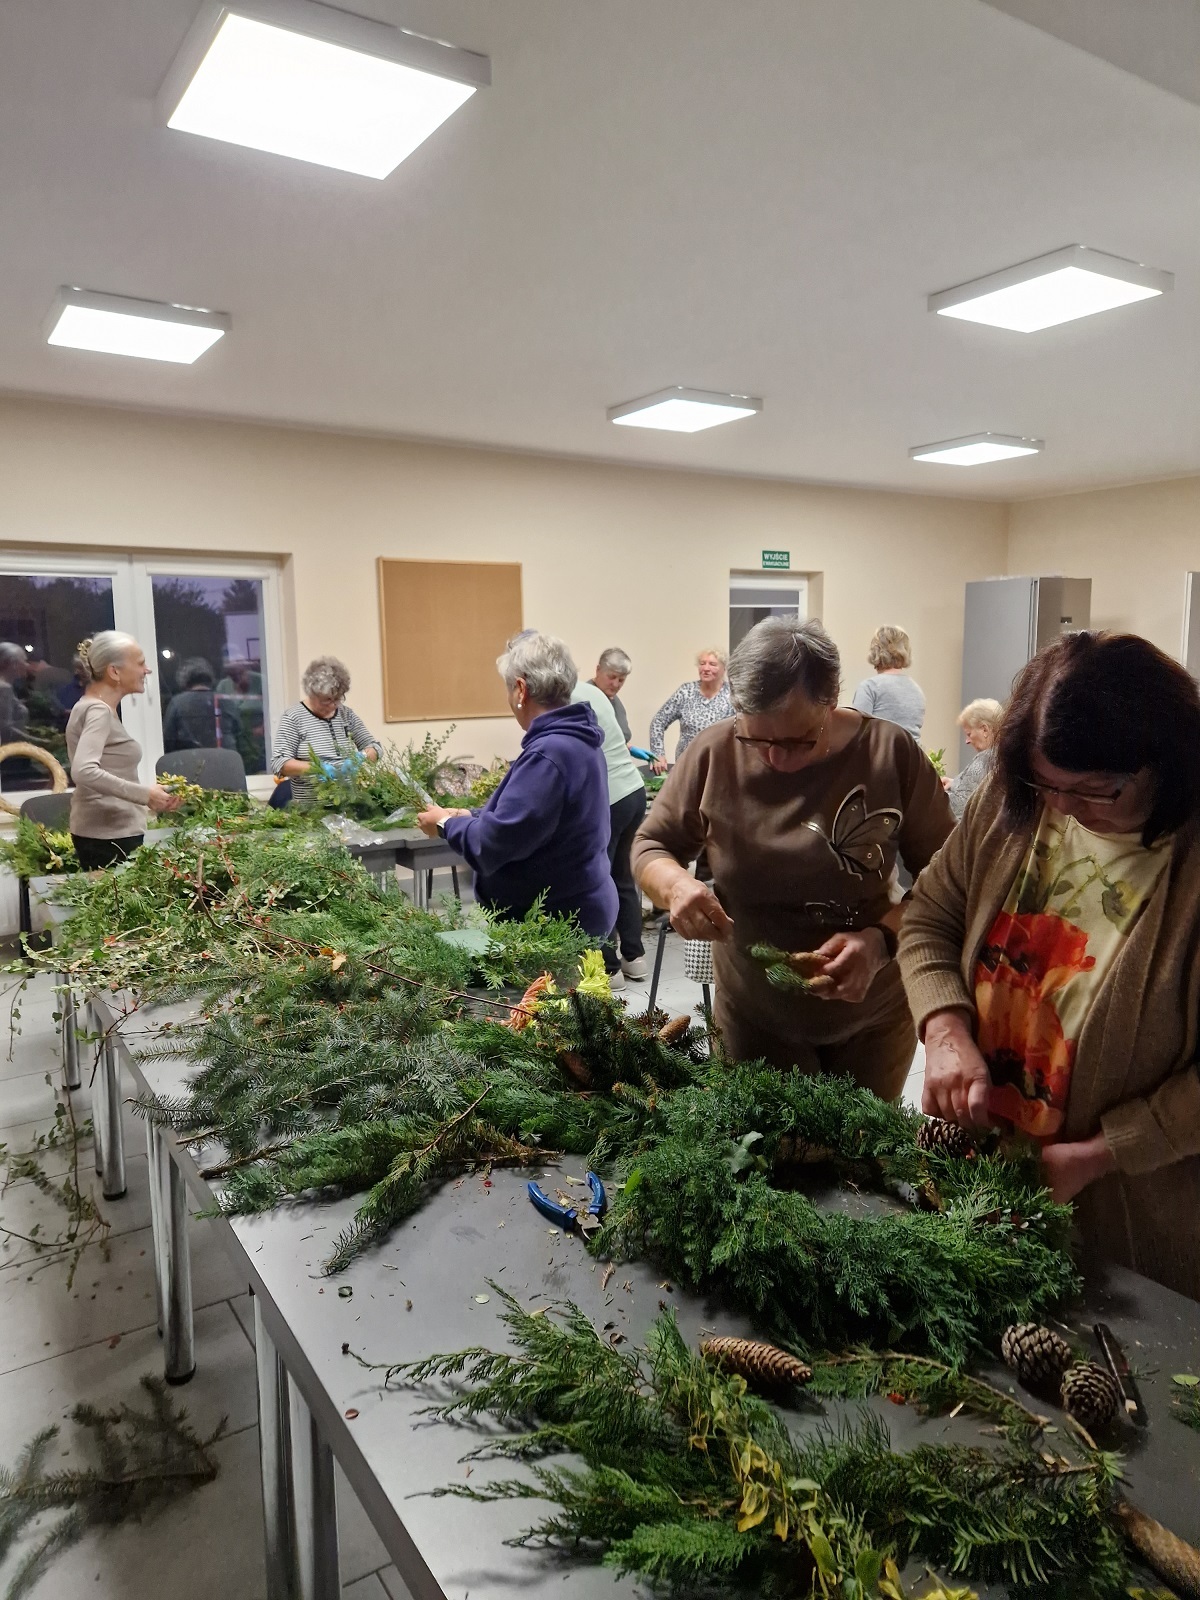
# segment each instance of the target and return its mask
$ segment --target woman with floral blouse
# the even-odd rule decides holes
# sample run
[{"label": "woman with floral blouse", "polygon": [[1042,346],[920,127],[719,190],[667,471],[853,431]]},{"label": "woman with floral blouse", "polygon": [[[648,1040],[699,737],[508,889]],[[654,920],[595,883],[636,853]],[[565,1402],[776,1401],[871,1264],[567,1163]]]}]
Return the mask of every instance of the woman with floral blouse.
[{"label": "woman with floral blouse", "polygon": [[717,722],[733,717],[734,707],[726,680],[726,653],[715,649],[700,651],[697,657],[698,679],[681,685],[656,713],[650,727],[650,745],[654,760],[652,765],[655,773],[665,772],[668,765],[665,754],[665,733],[670,724],[678,722],[680,730],[675,756],[676,761],[698,733]]},{"label": "woman with floral blouse", "polygon": [[1134,636],[1079,633],[1063,637],[1036,655],[1017,680],[997,741],[994,772],[970,801],[960,825],[918,881],[900,932],[900,965],[915,1021],[925,1041],[924,1110],[967,1126],[995,1125],[1037,1142],[1048,1187],[1056,1201],[1073,1201],[1087,1249],[1200,1298],[1200,692],[1187,672],[1146,640]]}]

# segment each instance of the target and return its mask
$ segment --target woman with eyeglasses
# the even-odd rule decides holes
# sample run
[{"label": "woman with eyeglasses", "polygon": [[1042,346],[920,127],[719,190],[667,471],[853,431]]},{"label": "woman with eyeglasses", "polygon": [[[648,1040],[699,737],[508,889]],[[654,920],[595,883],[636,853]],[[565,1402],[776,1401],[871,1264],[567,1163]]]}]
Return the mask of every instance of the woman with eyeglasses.
[{"label": "woman with eyeglasses", "polygon": [[[738,1060],[764,1059],[780,1068],[847,1073],[888,1100],[899,1096],[913,1060],[916,1038],[894,956],[902,908],[894,870],[899,859],[915,874],[924,867],[954,828],[953,819],[937,774],[910,734],[890,722],[838,706],[841,664],[836,646],[819,623],[772,617],[754,626],[732,655],[728,671],[736,717],[699,732],[678,761],[636,838],[633,857],[637,881],[685,938],[714,941],[715,1013],[727,1055]],[[812,954],[806,965],[812,987],[775,987],[751,951],[756,944]],[[687,866],[704,850],[713,874],[712,889],[691,875]]]},{"label": "woman with eyeglasses", "polygon": [[1200,766],[1200,694],[1187,672],[1146,640],[1132,636],[1077,632],[1041,650],[1018,677],[997,741],[993,775],[969,802],[963,822],[915,888],[901,937],[901,965],[912,1009],[925,1043],[924,1110],[968,1127],[994,1125],[1038,1141],[1047,1185],[1056,1201],[1073,1201],[1089,1253],[1114,1260],[1200,1298]]}]

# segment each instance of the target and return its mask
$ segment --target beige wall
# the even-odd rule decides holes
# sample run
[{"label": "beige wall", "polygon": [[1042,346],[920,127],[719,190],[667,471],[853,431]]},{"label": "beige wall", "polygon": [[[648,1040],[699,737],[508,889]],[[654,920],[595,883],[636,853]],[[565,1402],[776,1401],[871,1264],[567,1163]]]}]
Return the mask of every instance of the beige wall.
[{"label": "beige wall", "polygon": [[[355,678],[350,700],[372,727],[401,742],[423,735],[423,727],[383,724],[375,565],[376,556],[522,561],[526,622],[563,635],[586,673],[605,644],[623,645],[636,661],[625,697],[636,736],[644,737],[653,709],[691,670],[695,650],[727,638],[727,586],[730,569],[758,567],[762,548],[789,548],[794,570],[823,573],[823,617],[842,649],[848,693],[865,671],[870,632],[882,621],[900,622],[914,637],[916,675],[929,697],[926,743],[953,748],[959,699],[963,584],[1006,571],[1006,510],[1000,505],[611,466],[9,399],[0,403],[0,543],[279,555],[294,605],[287,692],[296,693],[296,667],[320,651],[342,656]],[[514,753],[519,731],[508,721],[461,723],[452,749],[485,757]]]},{"label": "beige wall", "polygon": [[1067,575],[1092,578],[1092,625],[1140,632],[1176,658],[1180,653],[1185,571],[1200,570],[1200,478],[1188,478],[1013,504],[1010,508],[1008,570],[1012,573],[1060,572]]}]

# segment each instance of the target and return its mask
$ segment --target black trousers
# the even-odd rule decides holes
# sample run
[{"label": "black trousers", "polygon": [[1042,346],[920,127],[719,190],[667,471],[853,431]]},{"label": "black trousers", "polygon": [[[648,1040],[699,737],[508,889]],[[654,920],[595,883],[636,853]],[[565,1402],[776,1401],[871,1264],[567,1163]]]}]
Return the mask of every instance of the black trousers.
[{"label": "black trousers", "polygon": [[645,954],[642,933],[641,897],[633,878],[630,858],[633,839],[646,814],[647,804],[645,789],[640,789],[610,805],[610,839],[608,849],[611,873],[618,892],[619,903],[616,930],[617,940],[606,946],[604,952],[607,971],[614,972],[620,967],[615,943],[619,942],[620,954],[627,960],[633,960]]},{"label": "black trousers", "polygon": [[125,858],[142,845],[144,836],[140,834],[116,839],[99,839],[71,834],[81,869],[86,871],[105,868]]}]

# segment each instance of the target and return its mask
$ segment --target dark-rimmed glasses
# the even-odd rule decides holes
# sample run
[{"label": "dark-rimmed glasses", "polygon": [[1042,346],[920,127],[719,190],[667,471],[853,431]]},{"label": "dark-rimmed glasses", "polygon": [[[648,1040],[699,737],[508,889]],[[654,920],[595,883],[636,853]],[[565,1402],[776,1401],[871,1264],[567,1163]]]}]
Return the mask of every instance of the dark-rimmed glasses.
[{"label": "dark-rimmed glasses", "polygon": [[1023,785],[1043,797],[1052,796],[1086,805],[1111,806],[1119,802],[1128,786],[1133,780],[1135,775],[1131,774],[1122,777],[1118,787],[1112,793],[1100,795],[1086,794],[1073,790],[1024,779],[1019,780]]},{"label": "dark-rimmed glasses", "polygon": [[825,714],[813,738],[758,738],[734,733],[735,741],[746,747],[768,753],[772,748],[787,754],[795,754],[811,752],[819,745],[829,713]]}]

